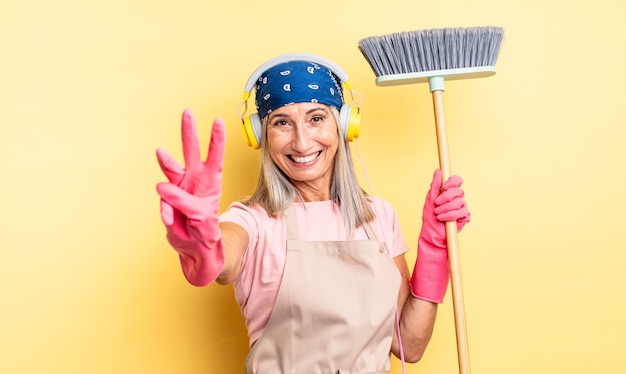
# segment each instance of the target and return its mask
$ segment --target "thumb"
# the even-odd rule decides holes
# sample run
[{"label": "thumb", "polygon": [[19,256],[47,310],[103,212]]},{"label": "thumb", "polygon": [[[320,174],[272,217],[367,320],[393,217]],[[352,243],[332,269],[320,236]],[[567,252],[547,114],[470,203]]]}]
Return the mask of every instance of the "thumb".
[{"label": "thumb", "polygon": [[161,198],[160,205],[160,210],[162,221],[166,226],[172,226],[174,223],[174,211],[173,207],[162,199]]},{"label": "thumb", "polygon": [[433,179],[431,183],[429,193],[428,192],[428,197],[433,203],[435,199],[435,198],[440,195],[441,191],[442,183],[442,177],[441,170],[437,168],[434,172]]},{"label": "thumb", "polygon": [[157,184],[157,191],[163,200],[169,205],[180,212],[184,216],[189,219],[200,221],[204,220],[210,215],[215,213],[217,204],[213,199],[201,198],[189,193],[181,188],[171,183],[162,182],[162,183]]},{"label": "thumb", "polygon": [[174,208],[180,210],[184,215],[188,210],[190,204],[188,200],[193,196],[172,183],[162,182],[157,184],[157,192],[160,196],[164,203]]}]

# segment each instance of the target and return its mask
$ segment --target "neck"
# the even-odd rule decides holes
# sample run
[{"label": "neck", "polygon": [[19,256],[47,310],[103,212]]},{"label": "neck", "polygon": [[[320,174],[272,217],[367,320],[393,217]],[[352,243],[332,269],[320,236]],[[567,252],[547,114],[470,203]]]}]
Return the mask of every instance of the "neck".
[{"label": "neck", "polygon": [[294,182],[294,186],[298,192],[298,196],[296,197],[296,201],[303,202],[325,201],[330,200],[330,186],[326,184],[323,187],[309,184],[305,182]]}]

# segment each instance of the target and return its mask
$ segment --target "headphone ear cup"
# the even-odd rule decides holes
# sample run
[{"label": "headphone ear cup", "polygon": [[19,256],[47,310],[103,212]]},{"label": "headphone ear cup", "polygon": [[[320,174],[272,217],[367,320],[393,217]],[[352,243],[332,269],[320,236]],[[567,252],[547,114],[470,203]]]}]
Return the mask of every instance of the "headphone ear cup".
[{"label": "headphone ear cup", "polygon": [[360,112],[358,108],[356,109],[350,106],[344,104],[340,111],[340,125],[345,138],[348,142],[358,138],[360,131],[360,127],[361,117]]},{"label": "headphone ear cup", "polygon": [[261,136],[262,122],[258,114],[259,113],[254,113],[249,116],[244,118],[244,121],[242,125],[242,133],[245,140],[247,144],[255,149],[255,150],[260,148],[260,140]]}]

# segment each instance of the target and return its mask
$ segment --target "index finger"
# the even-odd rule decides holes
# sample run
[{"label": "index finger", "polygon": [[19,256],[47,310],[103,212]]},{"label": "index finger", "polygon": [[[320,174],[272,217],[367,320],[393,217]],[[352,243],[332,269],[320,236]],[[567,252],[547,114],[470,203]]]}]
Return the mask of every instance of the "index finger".
[{"label": "index finger", "polygon": [[444,190],[445,190],[456,187],[461,187],[463,183],[463,179],[460,176],[456,175],[452,175],[448,180],[443,183],[442,188]]}]

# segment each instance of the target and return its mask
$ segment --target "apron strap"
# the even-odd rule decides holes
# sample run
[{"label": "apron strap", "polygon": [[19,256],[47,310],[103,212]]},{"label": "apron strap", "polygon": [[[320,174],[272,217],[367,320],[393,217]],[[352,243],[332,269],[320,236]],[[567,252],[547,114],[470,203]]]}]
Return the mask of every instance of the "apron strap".
[{"label": "apron strap", "polygon": [[374,231],[369,222],[367,222],[363,224],[364,229],[369,240],[372,240],[378,242],[380,246],[380,252],[390,254],[389,249],[386,242],[378,240],[378,239]]},{"label": "apron strap", "polygon": [[371,240],[378,241],[377,237],[374,231],[369,222],[365,222],[363,225],[364,229],[369,240]]}]

